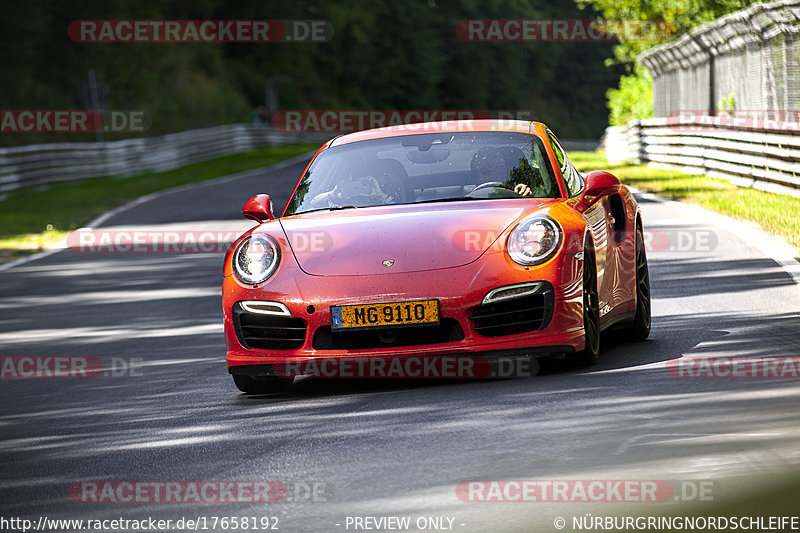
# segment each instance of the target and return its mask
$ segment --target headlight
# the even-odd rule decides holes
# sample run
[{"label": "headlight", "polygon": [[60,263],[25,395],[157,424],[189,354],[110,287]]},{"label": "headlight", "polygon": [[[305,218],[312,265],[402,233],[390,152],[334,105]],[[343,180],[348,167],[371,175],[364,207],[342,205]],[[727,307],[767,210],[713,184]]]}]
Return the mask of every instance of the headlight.
[{"label": "headlight", "polygon": [[269,278],[275,271],[280,261],[280,248],[274,239],[266,235],[252,235],[243,240],[238,246],[233,256],[233,269],[237,278],[244,283],[254,285],[261,283]]},{"label": "headlight", "polygon": [[533,215],[523,219],[511,232],[507,241],[507,250],[512,260],[521,265],[528,266],[540,264],[549,259],[558,250],[562,237],[562,232],[556,221],[549,217],[542,215]]}]

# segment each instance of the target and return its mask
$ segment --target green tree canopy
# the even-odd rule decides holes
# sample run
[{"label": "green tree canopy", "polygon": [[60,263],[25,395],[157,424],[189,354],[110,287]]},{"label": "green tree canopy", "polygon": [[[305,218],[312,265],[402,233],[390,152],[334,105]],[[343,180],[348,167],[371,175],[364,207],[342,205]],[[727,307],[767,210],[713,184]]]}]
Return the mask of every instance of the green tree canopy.
[{"label": "green tree canopy", "polygon": [[[264,104],[265,80],[280,73],[279,93],[281,109],[449,109],[529,111],[563,137],[598,138],[608,119],[602,97],[621,72],[602,63],[613,52],[609,42],[469,42],[461,40],[454,29],[461,19],[528,19],[584,18],[592,9],[581,11],[572,0],[413,0],[401,2],[287,2],[283,0],[197,0],[189,3],[170,0],[69,0],[6,0],[3,35],[4,66],[0,71],[0,99],[4,109],[82,109],[80,90],[90,67],[108,88],[110,109],[145,110],[153,120],[149,135],[224,123],[249,121],[254,107]],[[66,30],[71,21],[84,19],[229,19],[328,20],[335,28],[332,40],[322,43],[82,43],[70,41]],[[63,135],[45,139],[31,135],[1,136],[3,144],[73,140]]]}]

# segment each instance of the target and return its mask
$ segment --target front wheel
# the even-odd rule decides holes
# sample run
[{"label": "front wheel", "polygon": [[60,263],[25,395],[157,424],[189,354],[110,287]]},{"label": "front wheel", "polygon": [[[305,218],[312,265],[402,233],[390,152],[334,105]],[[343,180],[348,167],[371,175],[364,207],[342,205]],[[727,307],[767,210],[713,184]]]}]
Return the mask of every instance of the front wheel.
[{"label": "front wheel", "polygon": [[264,377],[266,378],[256,379],[246,375],[240,374],[232,374],[233,380],[237,388],[241,391],[247,394],[264,394],[284,392],[290,388],[293,382],[293,378]]},{"label": "front wheel", "polygon": [[585,339],[585,349],[570,355],[570,360],[576,364],[583,366],[596,365],[599,359],[600,349],[600,333],[599,300],[597,285],[597,278],[595,262],[593,253],[587,249],[584,253],[583,284],[583,312]]}]

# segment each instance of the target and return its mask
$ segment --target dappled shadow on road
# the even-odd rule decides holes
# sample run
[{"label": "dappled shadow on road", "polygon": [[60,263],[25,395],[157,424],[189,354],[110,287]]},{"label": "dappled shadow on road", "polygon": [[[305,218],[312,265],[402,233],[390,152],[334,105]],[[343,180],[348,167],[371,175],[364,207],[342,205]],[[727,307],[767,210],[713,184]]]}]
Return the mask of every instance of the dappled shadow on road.
[{"label": "dappled shadow on road", "polygon": [[[4,380],[0,389],[0,450],[5,462],[0,498],[7,513],[119,514],[119,507],[78,504],[69,500],[68,486],[79,479],[140,480],[232,479],[318,480],[329,484],[330,503],[369,507],[383,498],[380,509],[387,509],[384,480],[392,480],[391,489],[422,501],[432,493],[454,494],[456,484],[463,479],[599,477],[648,479],[668,471],[674,479],[701,477],[715,479],[751,472],[769,473],[800,462],[796,424],[800,383],[797,379],[701,379],[672,377],[665,366],[672,358],[799,355],[800,316],[756,308],[746,292],[758,287],[764,295],[789,285],[792,280],[770,260],[683,259],[660,254],[650,260],[656,304],[676,298],[716,297],[730,292],[731,307],[697,313],[689,306],[678,315],[655,314],[651,339],[640,343],[624,342],[624,337],[604,336],[601,364],[580,370],[555,362],[540,377],[494,381],[306,380],[284,395],[247,396],[237,393],[225,368],[219,297],[220,256],[130,256],[90,261],[81,258],[29,264],[24,278],[5,277],[0,305],[3,355],[83,355],[142,359],[141,373],[72,380]],[[129,504],[125,514],[155,512],[159,517],[197,511],[197,506],[153,506]],[[227,508],[243,514],[247,505]],[[374,482],[363,482],[365,471]]]},{"label": "dappled shadow on road", "polygon": [[72,257],[69,252],[62,252],[54,257],[15,269],[0,284],[4,296],[0,301],[0,343],[3,355],[89,355],[101,357],[158,352],[167,343],[175,345],[180,337],[184,337],[188,347],[197,334],[211,332],[219,334],[217,345],[223,347],[221,340],[220,278],[222,254],[190,255],[140,255],[114,254],[93,260],[80,261],[83,257]]},{"label": "dappled shadow on road", "polygon": [[[651,264],[654,298],[668,298],[683,297],[687,295],[701,295],[729,293],[742,297],[747,293],[769,288],[791,287],[795,284],[791,276],[775,262],[769,259],[749,259],[721,260],[714,258],[700,260],[696,259],[679,258],[671,259],[660,257],[656,265]],[[744,300],[742,306],[747,307]]]},{"label": "dappled shadow on road", "polygon": [[[0,450],[10,465],[3,474],[15,482],[0,489],[8,510],[19,512],[55,506],[68,512],[88,509],[68,501],[67,486],[79,479],[294,479],[301,475],[328,482],[342,501],[367,503],[373,496],[367,486],[326,459],[329,453],[338,454],[336,464],[362,465],[378,480],[409,465],[400,450],[414,450],[415,470],[432,469],[440,473],[435,484],[429,480],[407,488],[410,493],[420,493],[467,479],[579,477],[589,472],[623,470],[644,479],[668,457],[675,478],[696,477],[701,464],[703,477],[712,479],[755,468],[762,472],[797,459],[795,422],[798,405],[798,379],[678,379],[668,374],[664,362],[673,357],[768,355],[797,355],[798,317],[790,315],[760,316],[703,315],[660,318],[650,340],[642,343],[606,342],[600,366],[577,370],[562,368],[537,378],[472,382],[376,381],[306,381],[285,395],[247,396],[236,393],[221,361],[160,356],[148,358],[143,376],[83,380],[60,387],[42,408],[23,403],[29,394],[48,394],[48,383],[8,383],[4,388],[4,401],[20,397],[23,404],[6,408],[0,419]],[[213,344],[215,335],[203,332],[195,342]],[[682,331],[681,342],[672,342],[671,331]],[[162,515],[179,511],[173,506],[157,510]],[[576,437],[590,435],[601,447]],[[364,457],[365,449],[387,451]],[[151,510],[132,505],[125,510]]]}]

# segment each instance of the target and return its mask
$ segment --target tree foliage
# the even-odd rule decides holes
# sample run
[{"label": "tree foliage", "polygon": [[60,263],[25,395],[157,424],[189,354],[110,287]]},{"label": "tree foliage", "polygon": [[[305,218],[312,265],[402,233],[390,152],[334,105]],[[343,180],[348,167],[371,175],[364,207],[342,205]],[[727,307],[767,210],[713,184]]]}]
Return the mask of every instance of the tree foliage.
[{"label": "tree foliage", "polygon": [[638,119],[649,118],[653,116],[652,78],[650,74],[644,66],[636,64],[632,75],[624,75],[620,78],[619,87],[615,89],[609,89],[606,94],[610,111],[609,122],[610,126],[622,126],[632,119]]},{"label": "tree foliage", "polygon": [[662,40],[641,40],[621,38],[621,42],[613,47],[613,55],[606,59],[606,64],[626,64],[626,74],[621,77],[617,88],[607,91],[608,106],[610,111],[609,120],[610,125],[622,125],[632,118],[647,118],[652,116],[653,110],[651,77],[647,69],[639,65],[632,69],[632,64],[637,56],[649,48],[701,25],[712,21],[724,15],[744,8],[756,2],[751,0],[575,0],[581,8],[590,7],[598,11],[603,18],[615,20],[628,19],[659,21],[663,23],[668,37]]},{"label": "tree foliage", "polygon": [[[611,44],[594,42],[466,42],[459,39],[454,29],[460,20],[469,18],[540,19],[591,17],[591,9],[581,12],[572,0],[412,0],[400,2],[287,2],[283,0],[196,0],[187,3],[170,0],[70,0],[6,0],[3,35],[4,65],[0,72],[0,100],[4,109],[82,109],[80,90],[89,68],[94,68],[99,79],[109,87],[109,108],[145,111],[153,118],[149,135],[224,123],[249,121],[253,108],[264,103],[265,80],[280,73],[279,93],[281,109],[450,109],[531,111],[563,137],[598,138],[608,117],[602,97],[619,76],[621,70],[604,66],[602,61],[612,53]],[[200,43],[77,43],[69,40],[66,29],[71,21],[84,19],[228,19],[329,20],[335,29],[332,41],[321,43],[218,44]],[[31,142],[42,140],[31,136],[3,137],[0,142]]]},{"label": "tree foliage", "polygon": [[[669,34],[679,35],[698,26],[712,21],[724,15],[744,8],[757,2],[753,0],[575,0],[579,7],[584,8],[589,6],[595,9],[603,18],[615,20],[622,19],[632,19],[664,22]],[[658,41],[642,40],[625,40],[614,47],[614,60],[620,62],[631,62],[641,52],[659,43]]]}]

